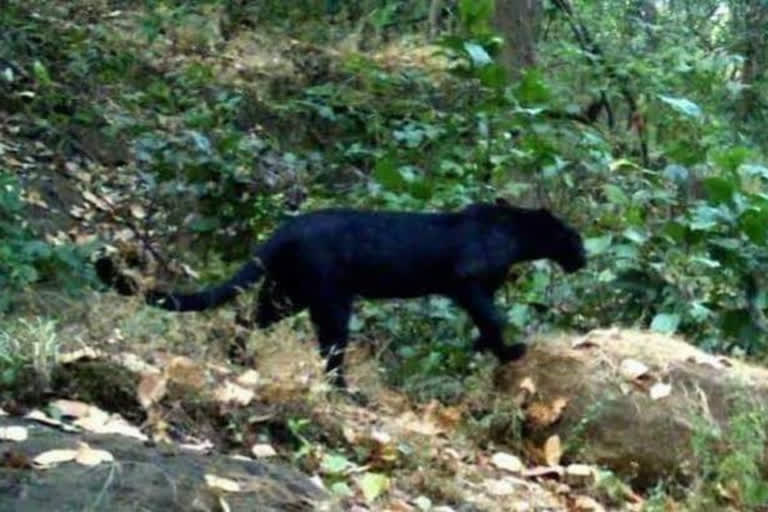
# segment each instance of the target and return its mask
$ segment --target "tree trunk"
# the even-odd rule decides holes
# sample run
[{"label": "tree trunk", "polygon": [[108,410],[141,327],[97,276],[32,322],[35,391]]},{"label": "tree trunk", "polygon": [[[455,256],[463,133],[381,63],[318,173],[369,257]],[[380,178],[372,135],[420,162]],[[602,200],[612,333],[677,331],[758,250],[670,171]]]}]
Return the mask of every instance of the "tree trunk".
[{"label": "tree trunk", "polygon": [[442,0],[430,0],[430,4],[428,16],[428,20],[429,32],[428,36],[430,40],[435,39],[438,33],[439,27],[439,19],[440,11],[442,7]]},{"label": "tree trunk", "polygon": [[496,3],[493,23],[495,27],[505,37],[505,43],[501,57],[501,64],[508,72],[513,79],[519,77],[522,71],[536,64],[536,43],[538,32],[538,15],[540,11],[540,0],[497,0]]},{"label": "tree trunk", "polygon": [[768,60],[766,53],[768,49],[768,38],[765,32],[768,21],[768,8],[763,2],[749,2],[746,6],[745,18],[737,22],[740,26],[743,22],[744,33],[743,48],[742,52],[744,59],[742,70],[742,83],[752,87],[744,90],[740,107],[740,116],[742,120],[748,120],[760,103],[759,93],[754,87],[764,74],[764,68]]}]

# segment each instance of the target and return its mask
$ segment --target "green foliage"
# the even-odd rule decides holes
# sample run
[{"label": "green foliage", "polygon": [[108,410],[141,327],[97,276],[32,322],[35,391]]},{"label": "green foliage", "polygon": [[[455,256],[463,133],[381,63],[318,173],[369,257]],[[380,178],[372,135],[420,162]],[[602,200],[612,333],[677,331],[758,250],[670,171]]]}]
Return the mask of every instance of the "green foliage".
[{"label": "green foliage", "polygon": [[741,507],[749,508],[763,506],[768,500],[768,485],[763,476],[766,460],[765,454],[766,432],[768,425],[768,412],[763,405],[755,404],[743,393],[734,393],[735,412],[730,416],[727,427],[721,429],[705,420],[695,432],[692,442],[695,457],[698,464],[697,473],[701,479],[702,492],[695,498],[698,506],[716,503],[718,498],[725,492],[730,500]]},{"label": "green foliage", "polygon": [[[579,4],[577,17],[601,49],[600,56],[579,44],[560,11],[548,7],[547,34],[537,44],[537,67],[522,71],[514,83],[495,60],[502,41],[491,27],[492,0],[447,2],[458,29],[436,40],[440,55],[449,57],[448,74],[407,64],[385,65],[363,53],[334,56],[325,72],[253,84],[215,61],[230,36],[246,34],[250,27],[328,41],[353,29],[343,23],[329,27],[329,16],[410,35],[414,29],[405,22],[425,15],[429,2],[369,1],[233,2],[148,1],[128,18],[131,36],[98,23],[57,23],[78,14],[76,7],[60,2],[45,3],[47,16],[32,16],[28,5],[13,0],[3,14],[6,28],[0,48],[0,71],[0,106],[20,120],[22,136],[39,139],[65,152],[73,149],[68,135],[75,126],[98,130],[133,148],[135,174],[141,174],[143,191],[168,217],[156,213],[146,223],[162,232],[187,231],[218,244],[230,256],[243,256],[248,233],[266,234],[283,213],[288,193],[296,188],[309,193],[303,209],[330,204],[422,210],[452,208],[500,195],[524,204],[548,206],[583,231],[591,258],[588,269],[565,278],[547,262],[526,266],[500,300],[510,323],[510,338],[552,328],[585,329],[614,323],[683,334],[707,348],[763,355],[767,336],[759,318],[768,301],[758,276],[764,275],[768,219],[766,144],[758,110],[739,116],[746,89],[760,97],[765,85],[740,82],[743,36],[736,25],[721,23],[703,6],[661,11],[652,22],[609,1]],[[390,305],[366,304],[359,315],[359,327],[382,326],[399,360],[394,380],[416,390],[440,388],[442,396],[453,395],[473,362],[466,349],[474,333],[452,305],[437,300]],[[12,199],[2,195],[4,251],[0,276],[17,289],[78,264],[67,248],[36,242],[20,222]],[[605,112],[593,122],[584,121],[584,108],[601,95],[612,105],[612,124]],[[643,119],[644,155],[633,116]],[[303,50],[297,46],[285,58],[300,60]],[[269,184],[285,178],[289,185]]]},{"label": "green foliage", "polygon": [[8,308],[15,292],[19,292],[36,283],[46,283],[73,290],[81,286],[90,277],[86,265],[86,248],[65,244],[53,244],[39,239],[29,228],[24,219],[24,204],[21,198],[21,190],[15,178],[7,173],[0,171],[0,287],[4,292],[0,297],[0,313]]}]

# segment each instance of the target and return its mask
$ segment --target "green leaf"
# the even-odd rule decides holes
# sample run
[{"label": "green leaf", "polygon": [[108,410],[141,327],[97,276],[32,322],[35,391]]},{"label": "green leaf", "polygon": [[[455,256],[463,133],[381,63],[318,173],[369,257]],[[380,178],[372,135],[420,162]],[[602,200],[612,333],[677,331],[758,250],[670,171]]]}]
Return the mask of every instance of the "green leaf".
[{"label": "green leaf", "polygon": [[735,146],[722,151],[716,152],[713,153],[711,158],[716,165],[734,175],[739,168],[739,167],[752,157],[752,151],[748,148],[741,146]]},{"label": "green leaf", "polygon": [[606,252],[611,245],[612,241],[612,235],[609,234],[601,237],[597,237],[587,238],[584,242],[585,247],[587,251],[590,255],[598,255]]},{"label": "green leaf", "polygon": [[682,242],[684,239],[687,231],[685,224],[677,221],[669,221],[664,225],[663,232],[666,236],[670,238],[676,242]]},{"label": "green leaf", "polygon": [[546,103],[550,100],[551,94],[550,88],[538,70],[532,68],[525,71],[517,91],[516,96],[525,106],[529,106]]},{"label": "green leaf", "polygon": [[35,77],[42,85],[46,86],[50,86],[52,82],[51,78],[46,67],[39,60],[35,60],[33,64],[33,72]]},{"label": "green leaf", "polygon": [[745,500],[748,505],[751,505],[759,509],[767,503],[768,503],[768,484],[760,479],[756,478],[749,481],[752,485],[748,485],[745,494]]},{"label": "green leaf", "polygon": [[605,269],[599,273],[597,281],[602,283],[611,282],[615,281],[617,276],[615,274],[611,269]]},{"label": "green leaf", "polygon": [[493,0],[461,0],[459,3],[459,18],[464,26],[472,35],[478,35],[487,32],[490,20],[494,10],[494,4]]},{"label": "green leaf", "polygon": [[677,314],[659,313],[652,320],[650,328],[655,331],[667,334],[673,334],[677,329],[680,322],[680,316]]},{"label": "green leaf", "polygon": [[436,43],[439,47],[448,49],[453,51],[457,53],[461,52],[464,46],[464,39],[458,36],[454,35],[445,35],[440,38]]},{"label": "green leaf", "polygon": [[321,471],[326,474],[337,475],[342,474],[354,465],[344,456],[336,454],[326,454],[321,461]]},{"label": "green leaf", "polygon": [[721,267],[721,263],[713,259],[701,256],[695,256],[690,258],[690,262],[700,264],[711,269],[717,268]]},{"label": "green leaf", "polygon": [[689,314],[697,321],[703,321],[709,318],[713,314],[712,310],[708,308],[699,302],[693,302],[689,308]]},{"label": "green leaf", "polygon": [[506,71],[504,67],[492,62],[488,65],[486,65],[477,70],[475,74],[482,84],[488,87],[495,88],[501,88],[507,85],[508,81]]},{"label": "green leaf", "polygon": [[507,318],[510,323],[515,326],[522,329],[523,328],[530,324],[531,320],[530,315],[530,310],[529,306],[525,304],[516,303],[507,314]]},{"label": "green leaf", "polygon": [[330,487],[331,492],[334,496],[341,497],[350,497],[354,495],[354,492],[349,485],[345,482],[334,482]]},{"label": "green leaf", "polygon": [[695,118],[701,117],[702,113],[701,108],[695,103],[686,98],[667,96],[659,94],[658,97],[661,101],[672,107],[676,111],[688,117]]},{"label": "green leaf", "polygon": [[388,156],[380,159],[376,162],[375,168],[373,173],[375,180],[385,188],[392,191],[402,191],[406,186],[406,181],[396,166],[394,159]]},{"label": "green leaf", "polygon": [[646,234],[634,228],[627,228],[623,233],[624,237],[636,244],[643,244],[648,238]]},{"label": "green leaf", "polygon": [[484,48],[478,44],[467,40],[464,44],[464,49],[467,53],[473,66],[479,68],[492,63],[493,61]]},{"label": "green leaf", "polygon": [[389,478],[386,475],[378,473],[369,473],[364,474],[358,481],[358,485],[363,493],[365,499],[368,503],[372,502],[389,488],[390,482]]},{"label": "green leaf", "polygon": [[348,329],[352,332],[358,332],[362,330],[364,323],[359,315],[353,314],[350,318]]},{"label": "green leaf", "polygon": [[689,227],[692,230],[702,230],[707,231],[717,226],[720,221],[720,213],[718,209],[706,206],[698,206],[692,213],[692,218]]},{"label": "green leaf", "polygon": [[702,180],[702,184],[706,191],[711,202],[717,204],[730,201],[732,199],[736,189],[735,185],[729,180],[723,177],[715,176]]},{"label": "green leaf", "polygon": [[768,233],[768,212],[761,210],[751,209],[744,212],[739,220],[740,226],[742,230],[753,243],[760,245],[765,245]]},{"label": "green leaf", "polygon": [[419,179],[410,184],[409,192],[414,198],[419,199],[423,201],[427,201],[431,198],[433,193],[433,189],[432,185],[430,181],[426,179]]},{"label": "green leaf", "polygon": [[623,169],[641,169],[641,167],[636,163],[628,159],[624,158],[619,158],[621,159],[614,160],[610,163],[609,168],[612,172]]},{"label": "green leaf", "polygon": [[614,204],[619,205],[626,205],[629,201],[629,200],[625,193],[617,186],[612,184],[608,184],[603,186],[603,191],[608,201]]}]

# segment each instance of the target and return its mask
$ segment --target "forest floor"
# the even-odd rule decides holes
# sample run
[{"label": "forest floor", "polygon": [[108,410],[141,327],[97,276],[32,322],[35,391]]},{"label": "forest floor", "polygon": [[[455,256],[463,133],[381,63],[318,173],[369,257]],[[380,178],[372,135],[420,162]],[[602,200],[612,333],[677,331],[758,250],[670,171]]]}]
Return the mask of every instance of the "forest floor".
[{"label": "forest floor", "polygon": [[[481,365],[474,388],[460,401],[447,406],[435,400],[420,403],[385,383],[375,357],[364,346],[350,352],[350,382],[370,399],[364,407],[327,386],[311,332],[299,325],[281,325],[269,333],[251,332],[248,347],[255,359],[252,367],[235,366],[224,357],[223,343],[232,337],[228,312],[182,315],[151,311],[132,300],[107,294],[95,295],[65,315],[55,329],[57,362],[44,382],[39,375],[31,376],[12,401],[6,403],[0,438],[4,439],[5,475],[13,482],[5,496],[16,510],[35,510],[49,496],[76,509],[161,510],[172,496],[178,507],[194,504],[200,510],[247,510],[289,503],[297,510],[415,511],[642,510],[643,500],[625,485],[592,465],[561,464],[562,449],[556,441],[541,451],[524,448],[519,439],[520,412],[514,405],[516,398],[493,389],[491,363]],[[41,345],[42,327],[30,324],[23,343]],[[250,470],[236,465],[252,462]],[[472,418],[482,410],[485,417]]]}]

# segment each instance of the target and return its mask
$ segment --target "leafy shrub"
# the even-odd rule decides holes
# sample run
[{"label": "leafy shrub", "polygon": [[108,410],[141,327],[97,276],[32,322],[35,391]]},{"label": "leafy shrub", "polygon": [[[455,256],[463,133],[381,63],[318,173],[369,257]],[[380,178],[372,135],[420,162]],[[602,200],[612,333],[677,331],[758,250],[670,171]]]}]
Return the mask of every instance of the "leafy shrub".
[{"label": "leafy shrub", "polygon": [[73,290],[78,288],[88,281],[89,275],[86,265],[86,252],[84,248],[66,244],[55,245],[39,239],[30,230],[24,220],[23,211],[24,205],[21,199],[21,191],[15,178],[7,173],[0,172],[0,288],[3,292],[0,296],[0,311],[7,309],[11,303],[13,293],[23,290],[33,283],[59,284],[64,288]]}]

